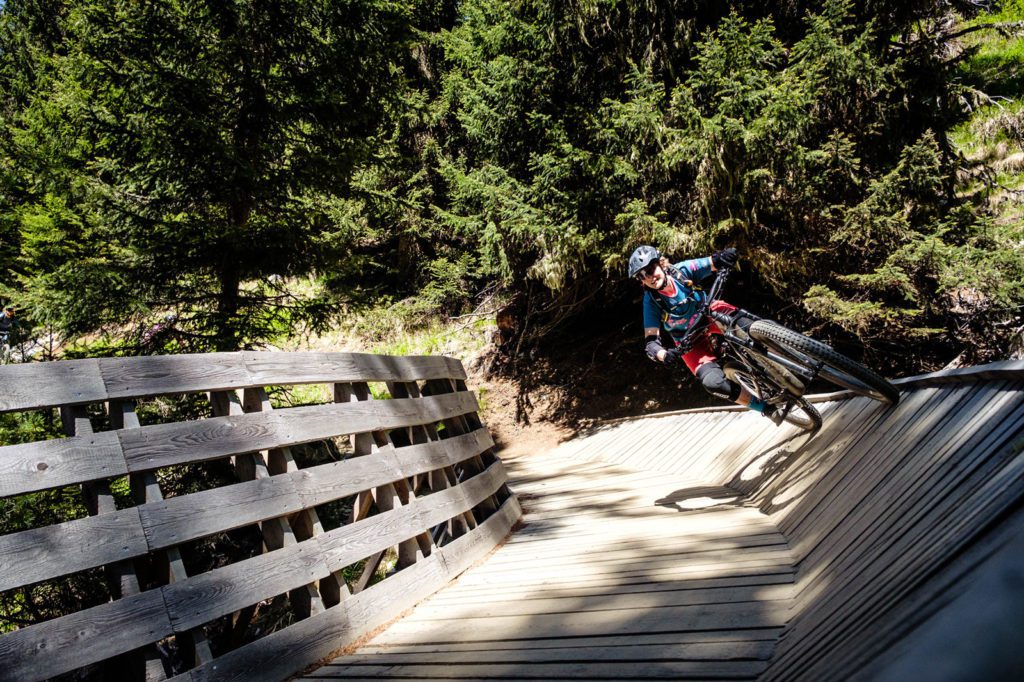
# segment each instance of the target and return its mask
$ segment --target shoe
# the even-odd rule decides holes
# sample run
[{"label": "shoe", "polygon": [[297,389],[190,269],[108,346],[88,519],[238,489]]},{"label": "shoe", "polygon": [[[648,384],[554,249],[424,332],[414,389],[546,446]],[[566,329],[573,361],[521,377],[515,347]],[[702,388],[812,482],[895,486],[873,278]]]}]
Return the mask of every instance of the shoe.
[{"label": "shoe", "polygon": [[763,416],[769,419],[777,426],[781,424],[784,420],[784,413],[777,405],[767,404],[762,412]]}]

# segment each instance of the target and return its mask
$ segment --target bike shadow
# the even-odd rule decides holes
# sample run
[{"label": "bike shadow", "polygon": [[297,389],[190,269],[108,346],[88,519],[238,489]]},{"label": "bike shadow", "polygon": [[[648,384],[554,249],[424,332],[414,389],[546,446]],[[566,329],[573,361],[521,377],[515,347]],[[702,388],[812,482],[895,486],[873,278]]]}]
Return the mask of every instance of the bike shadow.
[{"label": "bike shadow", "polygon": [[[792,466],[804,450],[807,443],[817,432],[796,433],[774,443],[757,454],[738,470],[727,483],[715,485],[699,485],[674,491],[655,501],[655,505],[674,509],[682,513],[695,513],[714,508],[749,507],[754,502],[749,496],[756,491],[762,490],[774,479]],[[772,512],[788,504],[775,505]]]},{"label": "bike shadow", "polygon": [[734,507],[744,506],[743,502],[744,496],[739,492],[726,486],[704,485],[677,490],[655,501],[655,505],[669,508],[673,508],[682,513],[697,513],[711,508]]}]

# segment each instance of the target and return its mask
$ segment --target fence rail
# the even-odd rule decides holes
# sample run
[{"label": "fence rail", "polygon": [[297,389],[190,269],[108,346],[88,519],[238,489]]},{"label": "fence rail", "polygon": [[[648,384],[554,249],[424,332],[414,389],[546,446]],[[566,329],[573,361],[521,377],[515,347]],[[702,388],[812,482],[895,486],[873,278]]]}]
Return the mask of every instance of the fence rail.
[{"label": "fence rail", "polygon": [[[64,435],[0,447],[0,505],[25,511],[44,493],[65,500],[72,492],[84,502],[76,518],[55,522],[44,514],[0,539],[0,625],[32,622],[0,635],[0,680],[40,680],[77,670],[125,679],[281,679],[352,643],[432,593],[493,548],[522,514],[480,419],[461,364],[448,358],[329,353],[219,353],[206,355],[96,359],[0,367],[0,413],[37,411],[62,426]],[[68,599],[76,580],[93,581],[101,570],[110,599]],[[76,607],[45,620],[14,618],[13,610],[32,614],[57,594]],[[300,390],[303,405],[289,406],[283,398]]]}]

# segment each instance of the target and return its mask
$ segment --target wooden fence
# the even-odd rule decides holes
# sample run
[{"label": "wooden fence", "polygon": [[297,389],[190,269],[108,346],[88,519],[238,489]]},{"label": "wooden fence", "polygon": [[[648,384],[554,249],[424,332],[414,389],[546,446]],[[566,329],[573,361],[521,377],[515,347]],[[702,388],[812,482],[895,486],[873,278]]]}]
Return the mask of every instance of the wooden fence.
[{"label": "wooden fence", "polygon": [[[0,373],[0,412],[42,411],[42,422],[58,420],[66,436],[0,447],[0,511],[22,510],[26,528],[0,537],[0,589],[7,613],[0,611],[0,680],[40,680],[78,671],[116,679],[283,679],[371,632],[442,586],[496,546],[521,514],[466,382],[462,364],[449,358],[300,353],[226,353],[209,355],[95,359],[5,366]],[[48,595],[74,595],[73,585],[101,573],[110,595],[39,623],[11,630]],[[85,510],[72,519],[53,524],[34,501],[42,493],[61,500],[82,496]]]}]

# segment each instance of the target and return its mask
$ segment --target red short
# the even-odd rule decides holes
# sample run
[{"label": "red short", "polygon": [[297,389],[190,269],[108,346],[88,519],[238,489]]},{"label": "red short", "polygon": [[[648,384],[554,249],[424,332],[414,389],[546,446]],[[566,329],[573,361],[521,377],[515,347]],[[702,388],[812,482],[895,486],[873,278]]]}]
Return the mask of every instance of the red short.
[{"label": "red short", "polygon": [[[681,357],[692,373],[696,374],[697,369],[706,362],[717,361],[717,357],[714,353],[710,341],[710,334],[721,334],[716,325],[711,324],[692,346],[690,350]],[[737,307],[721,300],[712,303],[711,310],[732,313],[736,311]]]}]

